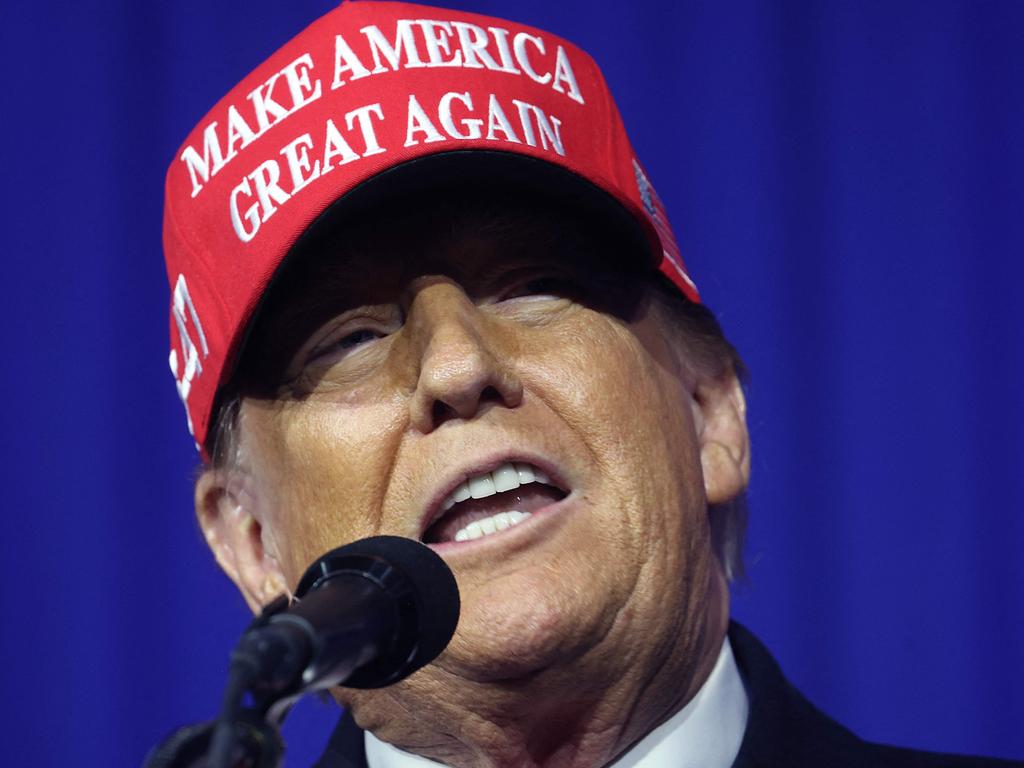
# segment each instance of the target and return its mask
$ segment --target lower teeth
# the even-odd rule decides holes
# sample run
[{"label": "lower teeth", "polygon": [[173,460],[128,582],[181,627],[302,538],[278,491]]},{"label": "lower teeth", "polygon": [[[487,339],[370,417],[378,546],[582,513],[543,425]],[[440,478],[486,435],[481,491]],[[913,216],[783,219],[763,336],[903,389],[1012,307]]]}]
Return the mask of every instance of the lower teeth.
[{"label": "lower teeth", "polygon": [[530,516],[530,513],[514,510],[509,512],[502,512],[487,518],[470,523],[455,534],[454,540],[461,542],[486,536],[516,525]]}]

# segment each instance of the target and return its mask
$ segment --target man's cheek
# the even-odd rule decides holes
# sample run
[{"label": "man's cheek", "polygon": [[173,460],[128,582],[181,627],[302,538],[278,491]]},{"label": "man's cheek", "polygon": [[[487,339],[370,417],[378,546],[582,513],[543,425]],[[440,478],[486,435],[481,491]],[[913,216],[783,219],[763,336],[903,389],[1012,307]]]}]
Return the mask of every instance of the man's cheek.
[{"label": "man's cheek", "polygon": [[384,479],[387,475],[388,457],[394,448],[390,433],[375,420],[352,419],[346,409],[323,405],[319,405],[295,423],[283,438],[281,485],[287,489],[282,500],[288,522],[288,540],[294,557],[300,564],[307,564],[326,550],[380,532],[380,504],[385,494]]},{"label": "man's cheek", "polygon": [[327,550],[375,533],[379,522],[377,494],[372,483],[360,483],[358,479],[362,473],[354,466],[340,461],[320,463],[321,470],[293,480],[288,510],[292,523],[294,547],[302,562],[307,563]]},{"label": "man's cheek", "polygon": [[[656,407],[662,405],[664,399],[662,373],[654,360],[630,332],[605,318],[601,318],[601,323],[608,326],[602,334],[592,332],[582,339],[583,343],[567,354],[562,352],[563,359],[568,356],[573,373],[569,391],[575,401],[577,409],[596,423],[611,427],[616,419],[626,418],[628,422],[648,417]],[[621,421],[615,428],[621,428]]]}]

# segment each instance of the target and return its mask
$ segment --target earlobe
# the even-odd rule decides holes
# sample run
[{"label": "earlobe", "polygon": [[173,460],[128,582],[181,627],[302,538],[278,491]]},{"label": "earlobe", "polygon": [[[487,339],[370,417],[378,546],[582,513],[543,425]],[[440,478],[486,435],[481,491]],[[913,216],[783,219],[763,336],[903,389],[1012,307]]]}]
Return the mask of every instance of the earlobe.
[{"label": "earlobe", "polygon": [[197,519],[208,545],[221,568],[239,589],[250,608],[255,612],[278,595],[287,591],[286,582],[275,553],[270,551],[264,546],[262,525],[254,508],[254,502],[246,487],[245,481],[236,471],[210,468],[205,470],[196,483],[195,492],[195,504]]},{"label": "earlobe", "polygon": [[731,369],[721,377],[701,382],[698,386],[696,396],[701,418],[698,425],[701,460],[706,496],[709,504],[721,504],[736,498],[747,488],[750,472],[750,445],[745,417],[746,409],[745,398],[740,384]]}]

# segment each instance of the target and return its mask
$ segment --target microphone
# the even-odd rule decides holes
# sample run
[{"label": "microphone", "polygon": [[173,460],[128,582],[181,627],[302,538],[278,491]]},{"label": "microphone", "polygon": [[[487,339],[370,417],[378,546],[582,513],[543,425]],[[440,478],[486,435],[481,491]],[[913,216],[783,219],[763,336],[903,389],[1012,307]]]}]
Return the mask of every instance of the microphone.
[{"label": "microphone", "polygon": [[[226,768],[234,763],[240,739],[248,739],[249,748],[268,760],[281,749],[273,731],[253,731],[247,721],[255,710],[271,722],[283,717],[289,702],[303,694],[337,685],[360,688],[384,687],[399,681],[433,660],[447,645],[455,631],[461,602],[454,576],[441,558],[427,546],[415,540],[391,536],[378,536],[360,540],[328,552],[307,569],[296,590],[296,600],[290,605],[283,595],[268,606],[242,637],[232,654],[220,715],[212,728],[186,740],[192,745],[209,737],[208,765],[212,768]],[[246,713],[240,709],[247,692],[256,705]],[[170,752],[183,753],[178,745],[171,745]]]},{"label": "microphone", "polygon": [[232,655],[232,667],[239,667],[247,680],[244,687],[257,698],[280,699],[339,685],[358,688],[378,688],[398,682],[434,659],[448,645],[458,622],[460,599],[454,576],[442,559],[427,546],[410,538],[379,536],[360,540],[328,552],[307,569],[296,590],[296,600],[285,609],[285,598],[275,601],[243,636]]}]

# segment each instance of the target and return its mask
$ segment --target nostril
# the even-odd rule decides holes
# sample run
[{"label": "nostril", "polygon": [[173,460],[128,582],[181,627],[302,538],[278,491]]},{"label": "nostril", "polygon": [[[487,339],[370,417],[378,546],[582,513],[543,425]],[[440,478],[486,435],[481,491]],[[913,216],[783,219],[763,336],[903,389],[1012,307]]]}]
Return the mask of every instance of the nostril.
[{"label": "nostril", "polygon": [[479,399],[480,402],[495,401],[504,401],[503,397],[495,386],[487,386],[481,391]]},{"label": "nostril", "polygon": [[484,404],[502,403],[504,400],[498,388],[490,385],[481,389],[477,398],[467,399],[465,403],[455,402],[447,402],[442,399],[436,399],[431,408],[431,416],[434,427],[438,426],[452,418],[468,418]]},{"label": "nostril", "polygon": [[431,412],[433,424],[437,426],[443,423],[449,419],[457,416],[455,409],[441,400],[435,400]]}]

